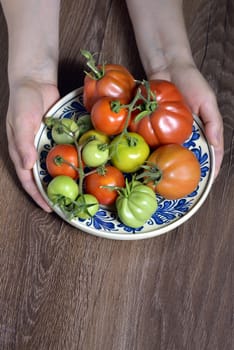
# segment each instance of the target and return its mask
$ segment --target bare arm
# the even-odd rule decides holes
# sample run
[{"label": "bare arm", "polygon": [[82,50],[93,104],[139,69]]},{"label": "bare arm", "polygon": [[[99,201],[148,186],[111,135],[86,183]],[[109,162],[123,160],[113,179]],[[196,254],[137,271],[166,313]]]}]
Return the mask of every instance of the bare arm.
[{"label": "bare arm", "polygon": [[59,16],[60,0],[2,0],[2,6],[7,22],[9,38],[9,76],[10,80],[24,77],[34,77],[37,79],[45,79],[52,82],[56,82],[57,76],[58,46],[58,30]]},{"label": "bare arm", "polygon": [[183,15],[182,6],[183,0],[143,0],[126,0],[132,21],[139,50],[146,73],[149,77],[153,73],[160,72],[165,73],[165,77],[168,77],[167,73],[165,72],[170,64],[174,61],[188,62],[193,63],[191,51],[186,32]]},{"label": "bare arm", "polygon": [[207,82],[196,67],[192,55],[189,42],[186,31],[183,14],[183,0],[126,0],[133,26],[140,55],[146,74],[149,79],[164,79],[171,80],[176,84],[183,94],[193,113],[199,115],[204,122],[206,134],[210,143],[214,146],[216,158],[216,175],[218,174],[221,164],[223,156],[223,122],[218,107],[215,95]]}]

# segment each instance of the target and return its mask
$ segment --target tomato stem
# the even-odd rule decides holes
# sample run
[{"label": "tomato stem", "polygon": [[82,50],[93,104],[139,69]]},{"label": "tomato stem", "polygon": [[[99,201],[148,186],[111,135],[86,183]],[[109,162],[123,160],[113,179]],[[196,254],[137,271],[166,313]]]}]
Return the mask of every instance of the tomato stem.
[{"label": "tomato stem", "polygon": [[121,108],[126,108],[128,109],[128,113],[127,117],[125,121],[124,127],[122,133],[119,135],[124,135],[128,134],[127,128],[128,128],[129,123],[133,110],[137,108],[136,106],[136,102],[138,101],[141,96],[141,92],[139,88],[138,88],[136,93],[133,99],[129,104],[125,105],[121,105]]},{"label": "tomato stem", "polygon": [[142,84],[145,86],[147,94],[147,95],[146,99],[141,93],[141,98],[143,101],[143,103],[139,106],[140,112],[135,118],[134,120],[136,123],[138,122],[146,116],[151,114],[151,113],[155,111],[158,106],[157,97],[156,99],[156,94],[150,89],[150,85],[148,81],[144,80]]},{"label": "tomato stem", "polygon": [[79,193],[82,194],[83,194],[83,187],[84,175],[84,171],[82,161],[81,150],[83,146],[78,144],[78,143],[75,137],[74,139],[74,143],[77,150],[78,157],[78,161],[79,169],[78,167],[79,175]]},{"label": "tomato stem", "polygon": [[132,193],[133,189],[138,182],[136,176],[134,175],[131,180],[130,183],[127,177],[125,180],[125,187],[121,187],[117,189],[117,191],[119,195],[119,196],[123,197],[128,198],[131,193]]},{"label": "tomato stem", "polygon": [[81,54],[85,57],[87,61],[86,63],[88,67],[89,67],[93,74],[92,76],[90,73],[86,72],[85,73],[91,77],[93,79],[98,80],[102,78],[104,76],[105,72],[105,68],[104,64],[103,64],[101,69],[97,67],[96,62],[93,56],[89,51],[81,49]]},{"label": "tomato stem", "polygon": [[128,113],[126,118],[125,121],[124,126],[122,131],[119,135],[119,139],[115,146],[110,155],[110,159],[116,151],[118,147],[118,144],[121,143],[122,138],[125,136],[130,147],[131,146],[135,146],[136,144],[136,139],[129,135],[128,128],[129,123],[133,110],[137,108],[136,103],[141,96],[141,92],[139,87],[132,101],[128,104],[121,104],[120,101],[117,101],[115,100],[111,102],[114,109],[114,111],[119,109],[122,108],[126,108],[128,109]]},{"label": "tomato stem", "polygon": [[142,165],[141,168],[145,169],[144,170],[140,175],[139,173],[136,177],[136,180],[141,180],[142,178],[144,179],[144,183],[146,184],[150,182],[153,182],[154,185],[157,185],[161,180],[163,175],[161,170],[153,163],[149,162],[146,162],[146,165]]},{"label": "tomato stem", "polygon": [[67,161],[62,157],[58,155],[59,156],[56,156],[53,160],[56,165],[59,166],[63,164],[67,164],[68,165],[72,168],[79,174],[79,168],[76,167],[71,163]]}]

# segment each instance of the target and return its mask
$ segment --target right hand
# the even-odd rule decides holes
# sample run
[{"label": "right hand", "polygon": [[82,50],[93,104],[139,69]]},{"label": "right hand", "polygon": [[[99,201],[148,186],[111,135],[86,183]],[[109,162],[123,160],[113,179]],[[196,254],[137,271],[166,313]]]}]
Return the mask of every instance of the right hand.
[{"label": "right hand", "polygon": [[19,179],[22,185],[25,190],[41,208],[50,213],[50,208],[41,195],[38,190],[33,176],[32,169],[37,159],[37,152],[34,146],[34,138],[40,126],[43,116],[47,111],[59,98],[59,93],[56,85],[48,83],[25,79],[15,82],[11,82],[10,87],[10,93],[9,104],[6,123],[7,131],[9,153],[15,167]]}]

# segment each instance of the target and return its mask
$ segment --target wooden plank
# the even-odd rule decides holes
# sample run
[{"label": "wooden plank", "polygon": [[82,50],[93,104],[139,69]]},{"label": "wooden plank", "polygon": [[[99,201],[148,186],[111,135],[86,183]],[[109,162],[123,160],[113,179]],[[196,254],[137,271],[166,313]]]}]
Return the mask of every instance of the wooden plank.
[{"label": "wooden plank", "polygon": [[[8,155],[5,124],[8,96],[7,73],[7,32],[3,15],[0,10],[0,74],[1,80],[0,93],[0,172],[0,331],[0,348],[4,350],[23,349],[90,350],[198,350],[228,350],[232,349],[233,295],[233,236],[234,218],[233,214],[234,200],[233,113],[234,75],[233,48],[234,42],[233,1],[219,0],[185,0],[184,5],[186,23],[196,63],[215,90],[224,120],[225,134],[225,155],[221,171],[208,198],[198,213],[182,226],[166,235],[145,241],[125,242],[105,240],[80,232],[67,224],[54,214],[46,214],[31,201],[21,188]],[[62,2],[61,15],[59,86],[62,95],[81,85],[83,80],[84,59],[80,56],[80,48],[86,48],[98,53],[99,62],[102,58],[126,65],[136,76],[143,77],[144,73],[139,57],[125,3],[121,0],[105,1],[67,0]]]}]

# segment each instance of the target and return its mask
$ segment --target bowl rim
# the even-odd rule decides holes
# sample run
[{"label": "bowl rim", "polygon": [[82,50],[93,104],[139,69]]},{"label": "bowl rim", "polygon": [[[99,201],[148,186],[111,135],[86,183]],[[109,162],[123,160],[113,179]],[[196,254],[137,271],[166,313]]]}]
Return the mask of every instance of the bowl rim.
[{"label": "bowl rim", "polygon": [[[193,114],[194,119],[195,121],[203,132],[205,141],[206,141],[210,157],[210,170],[205,188],[197,202],[181,217],[166,226],[145,232],[128,233],[123,232],[117,233],[109,231],[99,230],[92,227],[82,225],[82,221],[76,221],[76,222],[68,220],[60,209],[56,206],[54,206],[47,196],[38,174],[38,164],[39,160],[36,161],[33,167],[33,173],[36,184],[41,195],[54,212],[60,216],[64,221],[82,232],[85,232],[98,237],[117,240],[138,240],[156,237],[166,233],[169,233],[190,219],[198,210],[206,200],[214,181],[215,169],[215,158],[214,147],[209,144],[205,134],[204,127],[201,120],[197,115]],[[47,112],[44,117],[53,115],[66,104],[69,99],[74,99],[82,93],[84,87],[80,87],[70,92],[57,101]],[[43,120],[35,137],[34,144],[38,151],[38,143],[41,135],[46,126]]]}]

